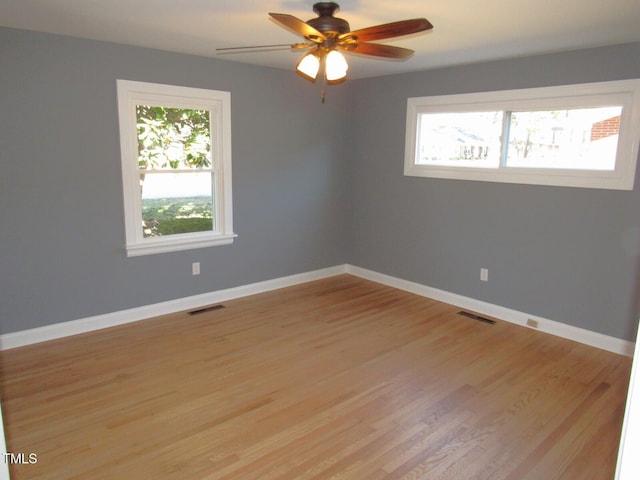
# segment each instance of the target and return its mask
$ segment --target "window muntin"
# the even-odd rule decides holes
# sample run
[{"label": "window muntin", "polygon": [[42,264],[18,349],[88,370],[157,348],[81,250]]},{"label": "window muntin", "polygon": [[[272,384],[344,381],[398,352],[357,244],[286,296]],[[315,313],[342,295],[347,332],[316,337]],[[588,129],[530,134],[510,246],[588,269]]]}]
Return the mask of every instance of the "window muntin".
[{"label": "window muntin", "polygon": [[118,88],[125,212],[126,249],[129,256],[164,252],[232,243],[235,236],[232,229],[230,133],[230,96],[227,92],[118,80]]},{"label": "window muntin", "polygon": [[[405,157],[405,175],[470,180],[632,190],[640,139],[640,80],[630,80],[592,84],[417,98],[409,98],[407,105],[407,123]],[[448,144],[448,150],[456,153],[463,146],[465,155],[443,157],[433,153],[435,146]],[[485,116],[499,114],[503,122],[488,122]],[[448,137],[437,139],[437,133],[450,132]]]}]

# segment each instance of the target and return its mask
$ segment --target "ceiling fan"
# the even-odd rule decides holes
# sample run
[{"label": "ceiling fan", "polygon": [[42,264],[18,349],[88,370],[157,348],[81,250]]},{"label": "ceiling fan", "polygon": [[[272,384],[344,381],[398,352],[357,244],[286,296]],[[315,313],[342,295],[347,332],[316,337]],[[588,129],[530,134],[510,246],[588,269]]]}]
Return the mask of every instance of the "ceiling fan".
[{"label": "ceiling fan", "polygon": [[339,11],[339,4],[332,2],[321,2],[314,4],[313,9],[318,16],[305,22],[290,14],[269,13],[270,17],[280,25],[305,38],[306,42],[282,45],[266,45],[254,47],[217,48],[217,52],[226,52],[264,48],[287,47],[296,50],[311,49],[299,62],[296,67],[297,73],[311,81],[316,81],[322,63],[324,66],[323,82],[331,84],[340,83],[346,80],[348,65],[342,52],[392,59],[405,59],[413,54],[413,50],[394,46],[368,42],[412,34],[432,29],[433,25],[424,18],[419,18],[394,22],[351,31],[347,21],[333,15]]}]

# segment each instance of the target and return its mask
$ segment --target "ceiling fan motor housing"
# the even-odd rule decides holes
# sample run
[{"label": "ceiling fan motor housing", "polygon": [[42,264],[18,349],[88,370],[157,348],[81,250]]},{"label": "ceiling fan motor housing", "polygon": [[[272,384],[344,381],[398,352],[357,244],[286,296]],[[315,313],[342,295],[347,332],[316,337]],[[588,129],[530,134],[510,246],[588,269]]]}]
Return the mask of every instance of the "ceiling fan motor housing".
[{"label": "ceiling fan motor housing", "polygon": [[330,36],[338,36],[342,34],[350,32],[350,27],[347,21],[333,16],[333,14],[339,11],[339,4],[332,2],[321,2],[314,4],[313,9],[319,16],[308,21],[306,23],[324,34]]}]

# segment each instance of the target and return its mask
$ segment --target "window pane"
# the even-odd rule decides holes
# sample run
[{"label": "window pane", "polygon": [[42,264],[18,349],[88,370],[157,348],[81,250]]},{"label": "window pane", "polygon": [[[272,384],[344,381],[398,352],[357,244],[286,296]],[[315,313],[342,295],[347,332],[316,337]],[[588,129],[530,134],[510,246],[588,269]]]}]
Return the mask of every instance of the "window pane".
[{"label": "window pane", "polygon": [[623,107],[603,107],[566,110],[515,112],[511,113],[511,118],[507,162],[508,167],[578,169],[587,170],[614,170],[615,164],[621,113]]},{"label": "window pane", "polygon": [[419,115],[419,134],[416,164],[469,167],[498,167],[500,156],[500,138],[503,120],[503,113],[499,111],[488,112],[450,113],[424,114]]},{"label": "window pane", "polygon": [[138,167],[142,169],[188,169],[207,168],[211,167],[211,131],[210,112],[206,110],[171,108],[157,106],[137,105],[136,110],[137,135],[138,139]]},{"label": "window pane", "polygon": [[215,230],[212,172],[200,173],[150,173],[141,175],[140,180],[142,195],[142,225],[144,237],[154,237],[177,234],[210,231]]}]

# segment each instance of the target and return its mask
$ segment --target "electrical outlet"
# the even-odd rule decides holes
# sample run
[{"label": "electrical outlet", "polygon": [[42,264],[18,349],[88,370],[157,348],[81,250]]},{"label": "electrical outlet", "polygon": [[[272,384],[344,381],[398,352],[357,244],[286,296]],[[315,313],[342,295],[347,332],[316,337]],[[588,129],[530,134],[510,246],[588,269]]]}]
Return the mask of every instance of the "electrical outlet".
[{"label": "electrical outlet", "polygon": [[200,273],[200,262],[196,262],[192,263],[192,275],[199,275]]},{"label": "electrical outlet", "polygon": [[486,268],[481,268],[480,273],[480,280],[486,282],[488,281],[488,269]]},{"label": "electrical outlet", "polygon": [[538,328],[539,324],[540,323],[536,320],[529,318],[526,323],[527,325],[533,328]]}]

